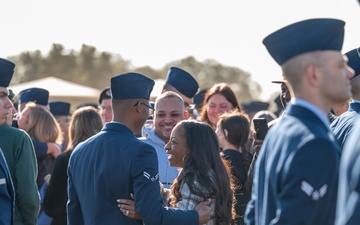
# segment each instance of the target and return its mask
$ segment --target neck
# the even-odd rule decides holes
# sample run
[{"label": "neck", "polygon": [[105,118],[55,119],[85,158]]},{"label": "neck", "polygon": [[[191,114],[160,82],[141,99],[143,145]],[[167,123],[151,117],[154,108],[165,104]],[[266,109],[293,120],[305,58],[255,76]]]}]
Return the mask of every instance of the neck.
[{"label": "neck", "polygon": [[326,115],[330,112],[331,108],[334,104],[328,101],[328,99],[322,98],[316,93],[314,93],[310,91],[306,92],[306,91],[302,93],[295,93],[295,97],[301,99],[310,103],[317,107]]},{"label": "neck", "polygon": [[142,126],[139,127],[136,122],[132,119],[127,117],[128,116],[123,116],[120,118],[118,118],[114,116],[113,121],[115,121],[121,123],[131,130],[133,134],[135,134],[136,135],[141,133],[141,128]]},{"label": "neck", "polygon": [[223,149],[226,150],[227,149],[240,150],[239,148],[238,148],[234,145],[226,141],[225,142],[223,145]]}]

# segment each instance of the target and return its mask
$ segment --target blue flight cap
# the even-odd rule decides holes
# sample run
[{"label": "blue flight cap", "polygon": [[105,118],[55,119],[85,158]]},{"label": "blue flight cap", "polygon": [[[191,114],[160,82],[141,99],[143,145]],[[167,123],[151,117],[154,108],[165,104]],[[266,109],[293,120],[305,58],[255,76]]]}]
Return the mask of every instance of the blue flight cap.
[{"label": "blue flight cap", "polygon": [[206,93],[209,89],[210,88],[205,88],[201,90],[194,96],[194,103],[199,110],[201,106],[202,108],[203,103]]},{"label": "blue flight cap", "polygon": [[37,104],[47,106],[48,104],[49,95],[49,91],[46,90],[41,88],[27,88],[29,89],[22,90],[19,94],[19,104],[30,102],[34,102]]},{"label": "blue flight cap", "polygon": [[250,114],[252,112],[256,112],[264,110],[267,110],[269,106],[269,103],[267,102],[257,101],[253,101],[251,102],[246,104],[242,104],[242,107],[246,113]]},{"label": "blue flight cap", "polygon": [[309,19],[289,25],[267,36],[263,41],[263,43],[274,60],[280,65],[281,65],[288,60],[298,55],[309,52],[323,50],[334,50],[341,51],[344,38],[344,28],[345,22],[337,19]]},{"label": "blue flight cap", "polygon": [[344,54],[347,56],[348,60],[348,64],[354,71],[355,72],[354,77],[360,75],[360,47],[355,49],[354,49]]},{"label": "blue flight cap", "polygon": [[194,97],[198,90],[199,86],[197,82],[189,73],[184,70],[177,67],[170,67],[168,71],[168,73],[165,82],[171,85],[184,95],[190,98]]},{"label": "blue flight cap", "polygon": [[153,80],[141,74],[137,73],[131,73],[127,73],[118,75],[111,78],[111,92],[112,98],[120,100],[125,99],[133,99],[137,98],[150,99],[150,94],[152,90],[155,83]]},{"label": "blue flight cap", "polygon": [[110,87],[108,87],[104,89],[101,93],[99,99],[99,104],[103,103],[102,102],[102,100],[107,99],[111,99]]},{"label": "blue flight cap", "polygon": [[70,115],[70,105],[72,105],[68,102],[58,101],[54,101],[49,103],[50,111],[54,116],[66,116]]},{"label": "blue flight cap", "polygon": [[0,86],[3,87],[8,87],[12,78],[14,72],[15,64],[8,60],[1,58],[0,59]]}]

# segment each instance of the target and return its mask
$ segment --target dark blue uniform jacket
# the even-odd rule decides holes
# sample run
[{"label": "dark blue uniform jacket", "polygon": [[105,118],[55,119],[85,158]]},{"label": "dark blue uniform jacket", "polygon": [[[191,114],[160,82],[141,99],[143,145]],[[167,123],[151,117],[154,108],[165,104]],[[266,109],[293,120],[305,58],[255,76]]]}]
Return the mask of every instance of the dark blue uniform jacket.
[{"label": "dark blue uniform jacket", "polygon": [[355,126],[356,122],[360,120],[360,103],[356,102],[351,102],[353,103],[350,103],[348,111],[345,112],[335,119],[331,124],[331,128],[333,132],[335,137],[337,140],[339,144],[341,149],[343,149],[343,147],[349,135],[352,131]]},{"label": "dark blue uniform jacket", "polygon": [[287,111],[280,121],[270,129],[265,139],[256,163],[252,193],[252,198],[247,207],[246,216],[246,225],[290,224],[319,225],[334,224],[337,192],[337,179],[339,160],[339,148],[329,128],[313,112],[306,108],[298,105],[288,105]]},{"label": "dark blue uniform jacket", "polygon": [[359,139],[360,135],[360,122],[358,121],[344,146],[342,154],[340,163],[339,176],[339,186],[337,208],[336,221],[336,225],[356,225],[360,224],[360,143]]}]

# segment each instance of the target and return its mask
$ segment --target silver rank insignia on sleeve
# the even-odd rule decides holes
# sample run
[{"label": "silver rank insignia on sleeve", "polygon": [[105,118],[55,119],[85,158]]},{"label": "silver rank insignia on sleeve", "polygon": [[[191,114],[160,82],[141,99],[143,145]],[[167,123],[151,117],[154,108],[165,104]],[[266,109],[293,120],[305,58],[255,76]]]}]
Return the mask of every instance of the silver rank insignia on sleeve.
[{"label": "silver rank insignia on sleeve", "polygon": [[158,172],[155,176],[151,177],[151,175],[145,171],[143,171],[143,176],[147,178],[149,180],[153,181],[158,180],[159,176]]},{"label": "silver rank insignia on sleeve", "polygon": [[326,184],[322,186],[319,190],[315,190],[310,184],[305,181],[302,181],[301,186],[301,190],[305,193],[315,201],[319,200],[322,197],[326,194],[327,190],[327,186]]}]

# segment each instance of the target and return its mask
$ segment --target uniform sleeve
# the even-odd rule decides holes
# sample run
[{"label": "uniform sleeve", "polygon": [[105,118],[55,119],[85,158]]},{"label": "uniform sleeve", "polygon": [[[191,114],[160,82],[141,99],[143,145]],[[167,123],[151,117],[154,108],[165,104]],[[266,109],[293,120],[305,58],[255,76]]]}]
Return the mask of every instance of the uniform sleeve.
[{"label": "uniform sleeve", "polygon": [[193,210],[188,211],[178,210],[180,209],[164,208],[162,205],[162,197],[160,193],[157,156],[155,151],[150,145],[141,145],[145,147],[139,151],[135,157],[131,167],[131,175],[133,179],[133,187],[135,199],[135,206],[141,217],[146,225],[169,225],[198,224],[199,220],[197,212]]},{"label": "uniform sleeve", "polygon": [[54,166],[49,184],[46,189],[43,205],[43,208],[46,214],[52,217],[66,214],[67,190],[67,168],[68,162],[65,154],[60,154],[55,160]]},{"label": "uniform sleeve", "polygon": [[80,203],[73,183],[72,174],[72,163],[73,165],[72,159],[74,155],[74,152],[71,157],[70,157],[68,169],[68,196],[67,211],[68,225],[82,225],[84,224],[84,220],[82,214]]},{"label": "uniform sleeve", "polygon": [[360,127],[357,127],[349,137],[348,141],[345,145],[342,152],[340,164],[339,174],[337,207],[336,218],[336,225],[355,225],[359,224],[360,218],[360,172],[360,146],[359,137]]},{"label": "uniform sleeve", "polygon": [[339,162],[337,151],[334,145],[326,139],[314,139],[303,146],[288,157],[287,162],[284,166],[282,175],[280,175],[279,196],[277,204],[278,208],[276,217],[273,221],[274,224],[291,224],[295,221],[299,224],[316,224],[315,218],[319,219],[320,215],[322,215],[321,221],[327,221],[323,224],[333,224],[335,219],[336,198],[337,190],[337,178]]},{"label": "uniform sleeve", "polygon": [[44,159],[47,155],[47,143],[42,142],[34,140],[33,139],[33,143],[35,151],[36,157],[40,159]]},{"label": "uniform sleeve", "polygon": [[15,178],[17,182],[16,193],[16,207],[19,212],[22,216],[24,224],[30,224],[37,225],[37,219],[40,207],[40,202],[37,184],[36,185],[37,171],[37,164],[32,142],[30,138],[26,135],[24,135],[20,143],[19,150],[19,154],[17,155],[16,162]]}]

